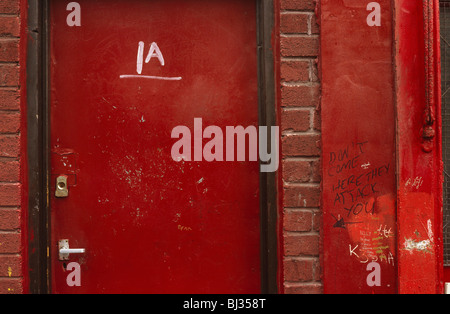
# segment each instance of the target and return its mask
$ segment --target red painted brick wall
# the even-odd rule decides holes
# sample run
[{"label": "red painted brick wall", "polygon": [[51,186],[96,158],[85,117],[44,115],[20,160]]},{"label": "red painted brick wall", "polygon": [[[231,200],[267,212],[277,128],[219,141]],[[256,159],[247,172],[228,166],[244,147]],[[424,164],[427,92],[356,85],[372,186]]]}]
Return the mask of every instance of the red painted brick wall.
[{"label": "red painted brick wall", "polygon": [[[317,60],[319,52],[319,29],[315,13],[316,4],[314,0],[278,0],[280,9],[280,66],[279,71],[281,79],[279,92],[281,97],[282,165],[281,176],[283,181],[282,206],[282,246],[283,265],[282,284],[285,293],[322,293],[320,262],[320,243],[319,239],[320,207],[320,85],[317,67]],[[23,292],[21,258],[21,176],[20,139],[21,135],[20,88],[20,66],[24,62],[18,58],[23,47],[19,47],[20,25],[20,0],[0,0],[0,293],[19,293]]]},{"label": "red painted brick wall", "polygon": [[20,16],[20,0],[0,0],[0,7],[0,293],[22,293],[23,289],[22,278],[22,264],[21,213],[21,168],[20,143],[21,131],[20,92],[20,62],[19,58]]},{"label": "red painted brick wall", "polygon": [[280,41],[281,109],[282,155],[283,164],[281,173],[284,191],[283,200],[282,231],[283,237],[283,281],[284,292],[289,294],[304,293],[322,293],[320,261],[320,153],[320,114],[319,110],[320,98],[320,86],[317,65],[317,60],[319,53],[319,28],[315,12],[316,2],[312,0],[280,0]]}]

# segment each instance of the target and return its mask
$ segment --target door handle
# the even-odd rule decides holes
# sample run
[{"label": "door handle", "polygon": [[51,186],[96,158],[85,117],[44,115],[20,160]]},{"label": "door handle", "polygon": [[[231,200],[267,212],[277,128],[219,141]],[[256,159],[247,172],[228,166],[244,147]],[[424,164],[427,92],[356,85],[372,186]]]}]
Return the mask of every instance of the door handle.
[{"label": "door handle", "polygon": [[67,239],[63,239],[58,242],[59,250],[59,260],[68,260],[70,254],[81,254],[85,253],[86,250],[83,248],[73,248],[71,249],[69,245],[69,240]]}]

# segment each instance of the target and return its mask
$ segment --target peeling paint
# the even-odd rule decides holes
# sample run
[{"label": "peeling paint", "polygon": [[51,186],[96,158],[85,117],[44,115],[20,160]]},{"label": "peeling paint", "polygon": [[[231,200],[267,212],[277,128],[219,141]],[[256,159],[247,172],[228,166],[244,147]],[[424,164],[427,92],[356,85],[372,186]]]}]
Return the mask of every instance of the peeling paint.
[{"label": "peeling paint", "polygon": [[404,245],[404,249],[409,251],[411,252],[415,250],[418,251],[424,252],[431,253],[432,248],[430,240],[424,240],[419,242],[412,239],[405,239]]},{"label": "peeling paint", "polygon": [[432,227],[432,223],[430,219],[428,219],[427,224],[427,233],[429,238],[431,242],[434,242],[434,236]]},{"label": "peeling paint", "polygon": [[192,231],[194,230],[190,227],[182,226],[183,225],[178,225],[178,230],[183,231]]}]

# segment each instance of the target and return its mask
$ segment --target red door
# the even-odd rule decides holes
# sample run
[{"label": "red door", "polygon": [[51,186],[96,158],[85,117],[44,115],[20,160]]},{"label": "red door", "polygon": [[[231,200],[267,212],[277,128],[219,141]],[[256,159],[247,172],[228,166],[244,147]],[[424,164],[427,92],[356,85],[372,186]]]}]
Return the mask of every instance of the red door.
[{"label": "red door", "polygon": [[[256,31],[256,4],[254,0],[80,0],[76,2],[52,0],[50,6],[51,187],[51,224],[52,292],[61,293],[259,293],[260,288],[259,166],[257,161],[190,161],[172,158],[171,151],[177,139],[171,137],[174,127],[185,126],[191,131],[194,142],[194,118],[201,118],[203,127],[214,125],[225,131],[226,126],[258,126]],[[59,254],[60,240],[68,240],[69,249],[85,249],[84,253]]]}]

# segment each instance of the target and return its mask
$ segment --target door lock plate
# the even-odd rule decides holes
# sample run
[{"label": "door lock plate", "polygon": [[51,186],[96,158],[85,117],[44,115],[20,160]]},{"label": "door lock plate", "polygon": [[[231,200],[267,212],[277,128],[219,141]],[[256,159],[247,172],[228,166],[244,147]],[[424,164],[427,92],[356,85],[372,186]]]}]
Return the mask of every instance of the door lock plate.
[{"label": "door lock plate", "polygon": [[55,196],[58,198],[63,198],[68,197],[68,191],[67,178],[69,178],[65,175],[61,175],[57,177],[56,182]]}]

